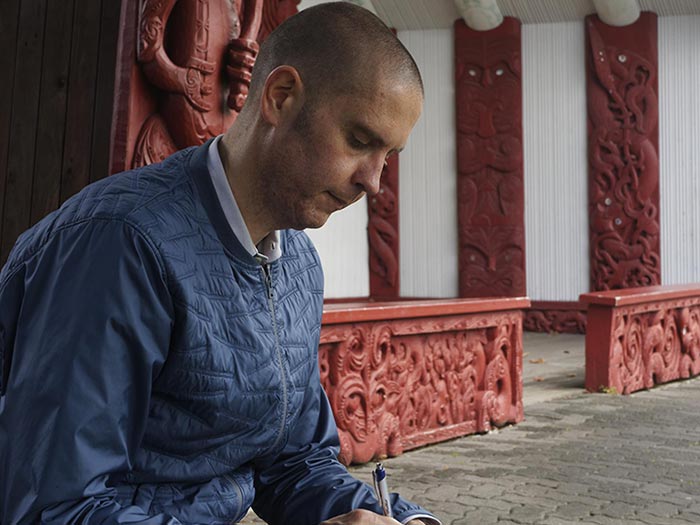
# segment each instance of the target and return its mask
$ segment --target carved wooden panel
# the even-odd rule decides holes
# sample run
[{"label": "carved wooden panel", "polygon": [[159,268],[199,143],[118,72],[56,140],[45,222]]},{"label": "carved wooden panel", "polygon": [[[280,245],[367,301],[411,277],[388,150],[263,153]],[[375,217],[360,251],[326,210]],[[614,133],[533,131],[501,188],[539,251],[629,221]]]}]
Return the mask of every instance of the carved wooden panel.
[{"label": "carved wooden panel", "polygon": [[398,155],[392,155],[388,160],[381,177],[379,193],[368,200],[368,230],[370,285],[370,297],[374,299],[389,299],[398,298],[400,294],[399,267],[399,230]]},{"label": "carved wooden panel", "polygon": [[321,380],[330,400],[338,427],[341,444],[340,460],[345,463],[364,462],[387,455],[393,456],[412,448],[470,433],[489,431],[492,427],[521,421],[523,417],[522,394],[522,327],[520,310],[335,324],[325,324],[322,329],[319,353]]},{"label": "carved wooden panel", "polygon": [[586,313],[585,306],[576,302],[552,301],[533,301],[531,308],[524,311],[523,326],[525,330],[534,332],[555,333],[578,333],[582,334],[586,333]]},{"label": "carved wooden panel", "polygon": [[458,176],[459,258],[459,293],[461,297],[525,295],[525,257],[523,168],[521,51],[520,21],[507,16],[502,25],[491,31],[470,30],[460,19],[455,24],[455,52]]},{"label": "carved wooden panel", "polygon": [[273,30],[285,20],[298,12],[298,5],[301,0],[264,0],[261,26],[259,31],[257,40],[261,44]]},{"label": "carved wooden panel", "polygon": [[[200,144],[226,130],[233,122],[247,95],[252,69],[259,46],[256,39],[261,25],[263,0],[128,0],[125,9],[125,25],[121,39],[119,88],[112,156],[112,170],[116,171],[160,161],[179,149]],[[137,50],[135,56],[131,51],[131,45]]]},{"label": "carved wooden panel", "polygon": [[603,290],[660,284],[659,162],[658,157],[658,94],[657,15],[644,11],[636,23],[623,27],[613,27],[603,23],[594,15],[586,17],[586,67],[588,112],[589,202],[591,260],[591,290]]},{"label": "carved wooden panel", "polygon": [[[625,394],[682,378],[686,378],[700,374],[700,292],[693,297],[656,300],[650,295],[646,296],[640,294],[638,301],[653,300],[645,303],[620,306],[600,304],[590,304],[588,314],[588,331],[586,339],[586,388],[590,391],[609,390]],[[584,294],[583,299],[594,294]]]}]

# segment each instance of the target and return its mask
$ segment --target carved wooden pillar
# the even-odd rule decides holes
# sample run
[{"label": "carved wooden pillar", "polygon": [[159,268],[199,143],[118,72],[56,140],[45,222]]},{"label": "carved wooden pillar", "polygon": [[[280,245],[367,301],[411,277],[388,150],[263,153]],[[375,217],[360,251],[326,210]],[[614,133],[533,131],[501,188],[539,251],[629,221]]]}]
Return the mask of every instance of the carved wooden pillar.
[{"label": "carved wooden pillar", "polygon": [[394,299],[399,297],[400,293],[399,270],[399,230],[398,155],[393,155],[387,161],[387,165],[382,173],[379,193],[368,201],[368,227],[370,282],[370,298],[375,299]]},{"label": "carved wooden pillar", "polygon": [[658,97],[657,14],[644,12],[634,24],[615,28],[600,21],[596,15],[586,17],[586,63],[588,119],[590,248],[591,290],[604,290],[660,284],[659,164],[658,159]]},{"label": "carved wooden pillar", "polygon": [[506,296],[525,296],[525,257],[522,122],[522,89],[520,55],[521,45],[519,20],[507,16],[498,28],[482,32],[469,29],[461,20],[455,21],[456,99],[457,126],[459,247],[459,293],[461,297]]}]

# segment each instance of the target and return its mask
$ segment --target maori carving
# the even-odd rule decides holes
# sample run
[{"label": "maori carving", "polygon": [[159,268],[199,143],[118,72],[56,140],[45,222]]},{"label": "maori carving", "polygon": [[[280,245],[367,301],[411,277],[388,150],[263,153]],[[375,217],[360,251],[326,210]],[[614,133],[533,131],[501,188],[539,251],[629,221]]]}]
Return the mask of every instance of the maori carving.
[{"label": "maori carving", "polygon": [[520,46],[520,22],[507,16],[502,25],[491,31],[473,31],[460,20],[455,23],[458,181],[459,249],[459,293],[461,297],[516,296],[525,295],[525,263],[522,122]]},{"label": "maori carving", "polygon": [[[179,149],[200,144],[226,130],[234,120],[247,96],[253,66],[258,49],[256,38],[260,28],[262,13],[262,0],[144,0],[140,10],[137,40],[137,59],[146,78],[157,92],[157,109],[144,122],[138,134],[132,162],[134,167],[162,160]],[[168,34],[178,36],[169,39]]]},{"label": "maori carving", "polygon": [[524,311],[523,326],[525,330],[534,332],[555,333],[577,333],[582,334],[586,333],[586,326],[587,322],[585,306],[581,305],[574,306],[570,303],[566,302],[542,302],[541,305],[534,301],[532,307]]},{"label": "maori carving", "polygon": [[273,30],[285,20],[298,12],[298,5],[301,0],[264,0],[262,15],[262,21],[257,40],[261,44]]},{"label": "maori carving", "polygon": [[319,351],[321,381],[328,395],[338,426],[341,444],[340,460],[346,464],[399,454],[404,450],[474,432],[485,432],[493,427],[522,421],[522,336],[521,313],[513,311],[445,317],[379,321],[323,326]]},{"label": "maori carving", "polygon": [[599,290],[656,285],[660,283],[659,165],[658,144],[657,18],[654,13],[644,12],[636,23],[623,27],[607,26],[594,15],[586,18],[588,119],[590,240],[591,252],[591,290]]},{"label": "maori carving", "polygon": [[611,386],[621,393],[629,393],[678,379],[698,375],[700,370],[700,306],[696,305],[688,307],[675,308],[670,305],[655,305],[660,310],[653,312],[620,311],[615,317],[613,327],[613,338],[610,363],[611,371]]},{"label": "maori carving", "polygon": [[387,160],[387,164],[381,176],[379,193],[369,200],[368,215],[368,228],[370,279],[370,297],[374,299],[383,299],[398,298],[400,293],[399,276],[399,214],[398,191],[398,158],[394,155]]}]

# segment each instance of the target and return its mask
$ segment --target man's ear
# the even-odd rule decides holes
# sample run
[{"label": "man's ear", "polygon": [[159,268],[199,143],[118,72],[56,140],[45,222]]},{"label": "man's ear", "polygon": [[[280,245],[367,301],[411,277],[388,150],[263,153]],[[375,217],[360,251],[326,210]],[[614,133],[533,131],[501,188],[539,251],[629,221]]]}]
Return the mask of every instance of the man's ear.
[{"label": "man's ear", "polygon": [[298,72],[293,66],[283,65],[274,69],[268,76],[265,82],[261,102],[261,113],[265,121],[276,127],[289,118],[295,118],[304,101],[304,87]]}]

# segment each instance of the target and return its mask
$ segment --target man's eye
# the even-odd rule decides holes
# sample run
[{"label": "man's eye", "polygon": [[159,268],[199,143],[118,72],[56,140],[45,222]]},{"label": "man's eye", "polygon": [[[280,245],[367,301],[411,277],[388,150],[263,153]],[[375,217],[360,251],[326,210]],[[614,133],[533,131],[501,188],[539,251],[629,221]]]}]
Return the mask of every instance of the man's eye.
[{"label": "man's eye", "polygon": [[363,141],[358,138],[354,135],[350,135],[349,141],[352,147],[357,149],[361,149],[365,148],[369,146],[369,143]]}]

